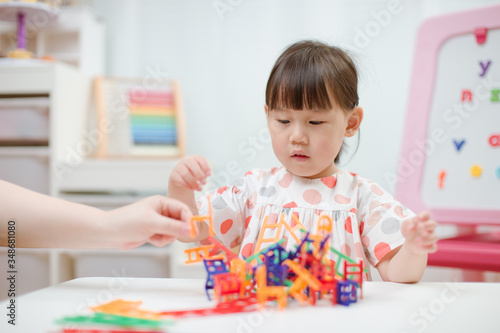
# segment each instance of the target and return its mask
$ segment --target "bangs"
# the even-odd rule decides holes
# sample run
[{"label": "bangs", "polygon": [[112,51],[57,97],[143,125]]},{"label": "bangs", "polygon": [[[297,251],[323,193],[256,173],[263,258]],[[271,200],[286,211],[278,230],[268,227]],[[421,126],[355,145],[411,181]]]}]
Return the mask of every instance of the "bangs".
[{"label": "bangs", "polygon": [[312,41],[302,41],[294,44],[287,48],[276,62],[271,72],[266,89],[266,104],[270,110],[276,109],[307,110],[331,110],[337,107],[347,111],[358,105],[357,82],[357,73],[355,65],[347,54],[339,48],[331,47],[321,43]]},{"label": "bangs", "polygon": [[324,81],[324,73],[313,63],[306,63],[302,64],[291,61],[280,68],[276,68],[276,71],[268,83],[268,89],[267,104],[270,110],[277,109],[286,109],[299,110],[308,109],[331,110],[333,106],[327,87]]}]

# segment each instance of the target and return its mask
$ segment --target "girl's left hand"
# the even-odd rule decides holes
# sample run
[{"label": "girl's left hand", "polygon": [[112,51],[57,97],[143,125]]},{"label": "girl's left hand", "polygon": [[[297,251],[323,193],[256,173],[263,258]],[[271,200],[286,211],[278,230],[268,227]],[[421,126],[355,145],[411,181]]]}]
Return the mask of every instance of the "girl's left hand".
[{"label": "girl's left hand", "polygon": [[438,238],[435,233],[435,229],[437,226],[437,222],[430,219],[430,214],[427,212],[422,212],[418,215],[403,221],[401,229],[402,233],[406,240],[406,243],[411,251],[417,254],[422,254],[437,252],[437,242]]}]

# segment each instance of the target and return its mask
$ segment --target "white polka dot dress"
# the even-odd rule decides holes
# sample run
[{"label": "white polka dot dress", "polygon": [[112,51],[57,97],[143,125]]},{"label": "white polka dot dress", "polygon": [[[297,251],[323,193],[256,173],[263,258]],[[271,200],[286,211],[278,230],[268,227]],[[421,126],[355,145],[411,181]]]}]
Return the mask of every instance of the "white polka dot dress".
[{"label": "white polka dot dress", "polygon": [[[415,215],[376,184],[358,175],[341,170],[329,177],[314,179],[303,178],[290,173],[283,167],[268,169],[258,169],[247,172],[243,178],[236,179],[231,185],[222,187],[201,197],[197,201],[200,215],[208,214],[207,195],[211,198],[215,236],[227,247],[232,248],[241,245],[239,255],[247,257],[272,244],[272,242],[258,242],[260,233],[264,233],[262,239],[284,238],[284,245],[289,251],[297,244],[286,228],[264,228],[265,221],[269,224],[279,223],[281,215],[292,228],[297,224],[291,215],[295,215],[307,231],[316,233],[320,216],[325,214],[332,218],[333,224],[330,240],[330,245],[356,261],[360,259],[374,266],[391,250],[403,244],[404,240],[400,230],[401,221]],[[298,230],[297,236],[301,238],[306,235]]]}]

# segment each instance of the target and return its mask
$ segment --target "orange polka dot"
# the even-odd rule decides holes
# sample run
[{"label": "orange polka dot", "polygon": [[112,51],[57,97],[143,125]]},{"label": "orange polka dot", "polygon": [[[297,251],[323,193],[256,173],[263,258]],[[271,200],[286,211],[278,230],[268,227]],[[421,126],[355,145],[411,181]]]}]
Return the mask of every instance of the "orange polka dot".
[{"label": "orange polka dot", "polygon": [[377,259],[380,260],[388,253],[392,250],[391,249],[390,247],[387,243],[381,242],[374,247],[374,252]]},{"label": "orange polka dot", "polygon": [[220,231],[222,234],[226,234],[231,228],[233,224],[233,220],[232,219],[228,219],[223,222],[222,223],[220,227]]},{"label": "orange polka dot", "polygon": [[242,249],[240,254],[246,258],[250,256],[251,256],[253,247],[255,245],[252,243],[247,243]]},{"label": "orange polka dot", "polygon": [[345,229],[347,232],[352,234],[352,226],[351,217],[348,217],[345,221],[344,225]]},{"label": "orange polka dot", "polygon": [[357,258],[363,258],[363,248],[361,243],[360,242],[356,242],[354,245],[355,253]]},{"label": "orange polka dot", "polygon": [[272,213],[269,215],[268,224],[273,224],[277,222],[278,220],[278,214],[274,213]]},{"label": "orange polka dot", "polygon": [[390,203],[385,203],[381,205],[383,208],[384,206],[384,208],[389,210],[392,206]]},{"label": "orange polka dot", "polygon": [[322,196],[321,195],[318,191],[313,189],[309,189],[304,192],[303,195],[304,200],[308,203],[314,205],[315,205],[322,201],[321,200]]},{"label": "orange polka dot", "polygon": [[349,211],[355,214],[357,214],[357,212],[356,208],[353,208]]},{"label": "orange polka dot", "polygon": [[382,196],[384,193],[377,185],[373,184],[371,186],[372,191],[377,195]]},{"label": "orange polka dot", "polygon": [[325,185],[331,189],[332,189],[336,186],[337,180],[337,178],[333,176],[331,176],[327,177],[321,178],[321,180]]},{"label": "orange polka dot", "polygon": [[351,201],[351,199],[339,194],[338,194],[334,196],[334,200],[338,203],[343,204],[349,204]]},{"label": "orange polka dot", "polygon": [[371,202],[370,205],[369,210],[371,210],[380,205],[380,202],[379,202],[375,200]]},{"label": "orange polka dot", "polygon": [[341,252],[347,256],[350,256],[351,253],[351,249],[349,245],[345,244],[344,243],[341,247]]},{"label": "orange polka dot", "polygon": [[359,229],[360,235],[362,235],[364,230],[364,221],[361,221]]},{"label": "orange polka dot", "polygon": [[248,226],[251,220],[252,216],[248,216],[245,221],[245,228],[248,228]]},{"label": "orange polka dot", "polygon": [[293,175],[290,173],[288,172],[284,174],[282,178],[279,182],[279,185],[284,188],[288,188],[291,183],[293,179]]},{"label": "orange polka dot", "polygon": [[370,240],[369,237],[365,236],[362,236],[361,239],[361,241],[364,247],[368,248],[370,244]]},{"label": "orange polka dot", "polygon": [[373,226],[375,225],[381,220],[382,216],[381,212],[377,211],[375,211],[367,218],[366,223],[371,226]]},{"label": "orange polka dot", "polygon": [[408,215],[404,215],[403,211],[403,207],[399,205],[397,205],[394,209],[394,211],[398,216],[402,218],[406,218],[407,216]]},{"label": "orange polka dot", "polygon": [[283,206],[285,208],[293,208],[297,207],[297,204],[296,203],[292,201],[293,202],[288,203]]},{"label": "orange polka dot", "polygon": [[249,228],[247,228],[244,235],[244,238],[248,237],[251,231],[251,229]]},{"label": "orange polka dot", "polygon": [[278,167],[273,167],[271,170],[271,174],[274,175],[282,168]]},{"label": "orange polka dot", "polygon": [[226,191],[228,186],[224,186],[222,187],[217,190],[217,194],[219,194],[219,195],[223,193],[225,191]]}]

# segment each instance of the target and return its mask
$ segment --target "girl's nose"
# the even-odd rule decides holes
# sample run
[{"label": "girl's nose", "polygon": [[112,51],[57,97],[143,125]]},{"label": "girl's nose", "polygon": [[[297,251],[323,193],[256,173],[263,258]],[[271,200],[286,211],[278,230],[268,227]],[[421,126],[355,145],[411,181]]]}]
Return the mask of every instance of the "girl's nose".
[{"label": "girl's nose", "polygon": [[290,136],[290,142],[293,144],[308,144],[308,136],[305,130],[302,126],[298,125],[295,125],[292,129]]}]

